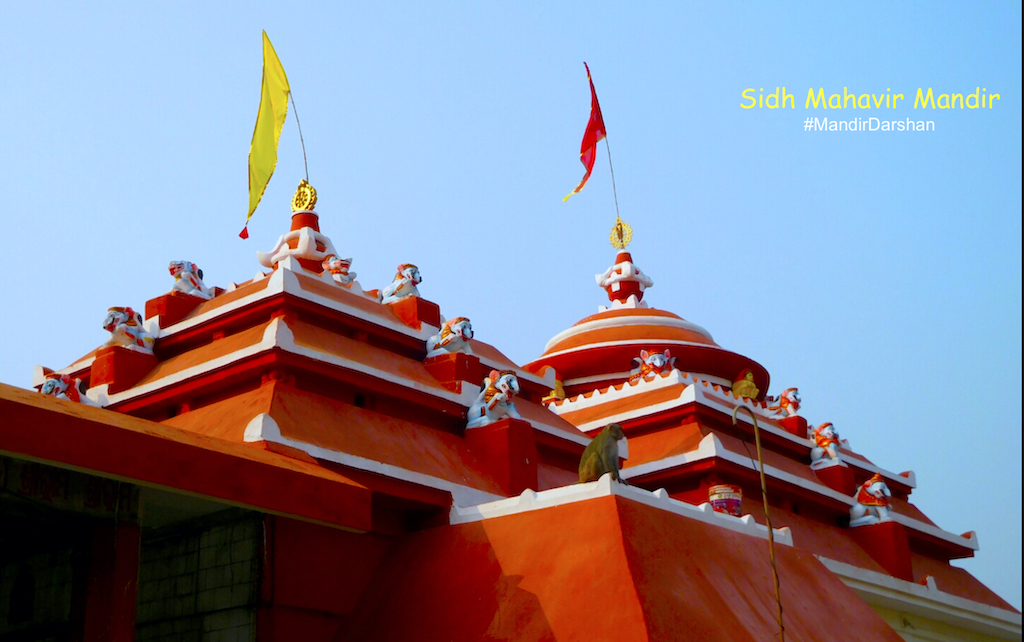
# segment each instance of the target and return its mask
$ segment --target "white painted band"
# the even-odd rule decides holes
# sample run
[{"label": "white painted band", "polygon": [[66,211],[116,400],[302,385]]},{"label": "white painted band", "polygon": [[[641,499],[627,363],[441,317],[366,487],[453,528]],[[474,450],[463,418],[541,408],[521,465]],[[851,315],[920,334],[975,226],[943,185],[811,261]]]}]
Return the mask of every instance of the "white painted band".
[{"label": "white painted band", "polygon": [[545,346],[545,352],[564,339],[588,332],[609,328],[640,326],[671,327],[698,333],[712,341],[713,339],[708,331],[702,327],[685,320],[671,317],[650,315],[630,316],[617,316],[592,320],[571,327],[555,335]]}]

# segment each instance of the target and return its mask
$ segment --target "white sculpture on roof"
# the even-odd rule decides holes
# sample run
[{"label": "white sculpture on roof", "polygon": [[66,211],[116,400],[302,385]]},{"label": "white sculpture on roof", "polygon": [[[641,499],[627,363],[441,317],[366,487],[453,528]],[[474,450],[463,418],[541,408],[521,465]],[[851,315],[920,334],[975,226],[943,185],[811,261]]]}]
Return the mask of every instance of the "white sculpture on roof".
[{"label": "white sculpture on roof", "polygon": [[467,415],[467,428],[475,428],[485,426],[496,422],[506,417],[517,419],[522,419],[512,400],[515,395],[519,393],[520,388],[517,376],[513,371],[502,371],[492,370],[484,380],[479,394],[469,409]]},{"label": "white sculpture on roof", "polygon": [[[326,235],[307,226],[299,229],[290,231],[280,236],[273,250],[266,253],[257,251],[258,262],[265,267],[270,268],[287,257],[321,262],[328,256],[337,254],[331,241]],[[296,243],[294,248],[290,246],[292,242]]]},{"label": "white sculpture on roof", "polygon": [[779,418],[785,418],[799,415],[799,409],[801,405],[801,398],[796,387],[787,389],[782,392],[778,401],[778,405],[770,406],[768,410],[777,414]]},{"label": "white sculpture on roof", "polygon": [[392,283],[383,289],[380,293],[380,302],[386,304],[394,303],[409,297],[420,297],[417,286],[422,280],[418,267],[412,264],[400,264],[397,269],[397,273]]},{"label": "white sculpture on roof", "polygon": [[474,336],[470,320],[464,317],[456,317],[445,322],[442,326],[439,333],[430,337],[426,342],[427,353],[426,357],[428,358],[445,354],[461,352],[467,354],[473,354],[469,341]]},{"label": "white sculpture on roof", "polygon": [[171,290],[205,299],[210,299],[214,296],[202,279],[203,273],[195,264],[187,261],[170,261],[169,266],[169,272],[175,280]]},{"label": "white sculpture on roof", "polygon": [[854,496],[855,504],[850,510],[850,526],[855,527],[880,523],[886,521],[890,521],[889,512],[891,493],[880,474],[876,473],[873,477],[863,483]]},{"label": "white sculpture on roof", "polygon": [[63,374],[52,373],[47,375],[46,379],[40,388],[40,393],[46,395],[87,405],[94,406],[98,405],[86,396],[86,392],[84,384],[81,379],[77,378],[72,380],[69,375]]},{"label": "white sculpture on roof", "polygon": [[630,383],[641,379],[648,380],[656,376],[674,369],[676,358],[672,357],[669,348],[662,351],[650,350],[642,349],[639,357],[633,357],[633,367],[630,373],[629,379]]},{"label": "white sculpture on roof", "polygon": [[103,328],[112,334],[104,346],[111,346],[118,345],[134,351],[152,355],[155,338],[143,328],[143,320],[141,315],[130,307],[110,307],[103,323]]},{"label": "white sculpture on roof", "polygon": [[822,424],[813,430],[813,438],[815,444],[810,453],[811,461],[811,468],[815,470],[839,463],[841,459],[839,449],[841,445],[838,434],[830,421]]},{"label": "white sculpture on roof", "polygon": [[345,287],[350,287],[357,275],[355,272],[349,272],[353,258],[340,258],[333,254],[328,254],[321,263],[325,271],[330,274],[334,281]]}]

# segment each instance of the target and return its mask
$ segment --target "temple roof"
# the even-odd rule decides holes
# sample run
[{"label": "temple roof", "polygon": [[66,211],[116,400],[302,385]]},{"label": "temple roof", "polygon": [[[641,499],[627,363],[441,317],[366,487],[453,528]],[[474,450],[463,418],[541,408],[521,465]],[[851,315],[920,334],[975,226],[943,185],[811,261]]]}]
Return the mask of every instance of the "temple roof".
[{"label": "temple roof", "polygon": [[704,379],[729,386],[742,371],[751,370],[755,385],[764,393],[769,387],[769,374],[765,368],[752,359],[725,349],[718,345],[706,329],[671,312],[652,308],[643,300],[646,289],[653,286],[653,280],[637,268],[628,252],[619,252],[614,265],[596,279],[606,290],[612,305],[600,307],[599,312],[584,318],[569,328],[557,334],[548,342],[542,355],[525,367],[539,373],[545,366],[554,368],[558,373],[568,395],[618,383],[628,379],[634,360],[642,350],[657,351],[669,350],[678,368],[688,372],[699,373]]},{"label": "temple roof", "polygon": [[[683,635],[702,640],[766,640],[778,635],[772,573],[760,540],[609,493],[602,497],[422,532],[406,540],[377,576],[381,582],[360,606],[366,610],[359,640],[532,639],[588,639],[671,640]],[[810,553],[787,545],[775,548],[781,580],[787,638],[803,640],[898,640],[902,639]],[[391,618],[386,614],[411,609],[412,618]],[[453,596],[461,596],[463,608],[449,608]],[[474,573],[450,573],[450,569],[472,569]]]},{"label": "temple roof", "polygon": [[[619,423],[629,442],[621,475],[632,484],[651,489],[664,487],[672,497],[697,504],[708,500],[709,485],[728,483],[751,499],[743,502],[743,511],[762,524],[767,522],[762,506],[751,414],[758,418],[765,474],[775,526],[792,525],[794,546],[828,561],[887,576],[898,571],[874,550],[866,548],[859,531],[847,528],[855,487],[871,478],[882,479],[892,491],[889,518],[906,532],[915,580],[941,586],[944,598],[971,600],[1004,610],[1008,605],[992,592],[979,599],[981,584],[947,562],[952,559],[972,556],[979,546],[974,532],[961,535],[942,530],[908,500],[917,483],[913,472],[894,473],[879,467],[845,441],[841,441],[842,465],[850,481],[838,483],[835,476],[824,478],[807,464],[815,444],[805,420],[797,416],[798,404],[786,412],[780,411],[777,399],[767,397],[768,371],[752,360],[721,348],[705,329],[670,312],[649,308],[643,297],[654,281],[646,274],[641,284],[630,254],[620,252],[615,265],[597,279],[607,290],[611,304],[551,338],[542,356],[526,367],[546,374],[553,367],[563,385],[564,396],[552,395],[545,400],[548,409],[592,436],[611,423]],[[663,352],[665,359],[646,370],[627,366],[640,351]],[[749,369],[758,392],[738,395],[732,388],[743,368]],[[609,273],[621,275],[615,288],[607,280]]]},{"label": "temple roof", "polygon": [[[541,398],[554,384],[554,373],[539,375],[519,367],[495,347],[475,339],[468,340],[465,373],[442,375],[424,359],[424,342],[439,331],[443,320],[436,305],[415,296],[398,305],[385,305],[355,282],[340,284],[313,259],[333,249],[329,239],[319,231],[314,212],[300,212],[292,224],[315,225],[317,229],[305,227],[283,236],[276,253],[261,256],[272,269],[203,301],[173,293],[147,302],[146,328],[157,336],[155,357],[132,357],[153,360],[127,383],[99,382],[94,366],[109,347],[95,350],[58,372],[83,379],[91,397],[106,408],[150,419],[190,433],[225,440],[246,449],[260,447],[367,474],[382,475],[449,494],[456,505],[469,505],[505,496],[507,492],[465,437],[467,411],[480,393],[480,380],[488,371],[513,372],[521,389],[514,402],[545,454],[535,463],[540,490],[572,480],[575,464],[552,463],[575,459],[590,440],[573,425],[542,407]],[[312,238],[304,249],[286,244],[290,234]],[[46,370],[37,369],[37,386],[45,380]]]},{"label": "temple roof", "polygon": [[174,489],[236,505],[358,530],[371,528],[370,490],[343,474],[324,468],[311,459],[226,439],[219,435],[199,434],[110,411],[55,399],[0,383],[0,443],[4,452],[38,461],[158,487]]}]

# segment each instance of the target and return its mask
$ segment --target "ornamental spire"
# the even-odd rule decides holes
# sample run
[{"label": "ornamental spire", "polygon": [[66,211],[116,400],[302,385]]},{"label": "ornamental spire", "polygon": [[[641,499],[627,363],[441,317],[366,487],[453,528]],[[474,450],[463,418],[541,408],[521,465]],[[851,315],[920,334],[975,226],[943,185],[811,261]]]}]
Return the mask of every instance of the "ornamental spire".
[{"label": "ornamental spire", "polygon": [[632,238],[632,228],[618,216],[609,236],[610,244],[618,250],[614,265],[601,274],[596,275],[597,284],[606,290],[612,308],[621,307],[647,307],[642,301],[645,289],[653,286],[653,280],[634,264],[630,253],[625,250]]}]

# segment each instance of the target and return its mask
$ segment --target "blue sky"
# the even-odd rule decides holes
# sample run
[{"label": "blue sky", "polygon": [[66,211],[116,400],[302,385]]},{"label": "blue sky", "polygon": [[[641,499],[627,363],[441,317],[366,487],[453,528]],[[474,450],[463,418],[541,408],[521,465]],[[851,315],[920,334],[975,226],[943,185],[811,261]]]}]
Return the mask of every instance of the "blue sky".
[{"label": "blue sky", "polygon": [[[611,142],[622,217],[634,227],[633,258],[656,281],[646,300],[708,328],[721,346],[758,359],[772,374],[771,393],[799,385],[811,422],[831,421],[852,446],[886,469],[918,473],[913,501],[945,530],[978,532],[982,551],[960,563],[1019,608],[1021,602],[1021,4],[869,3],[846,7],[665,2],[633,7],[599,3],[450,3],[439,5],[248,3],[206,4],[0,5],[0,57],[7,62],[0,94],[5,126],[0,133],[0,209],[10,270],[0,282],[1,382],[28,387],[33,364],[62,367],[106,340],[100,325],[107,306],[136,306],[170,288],[169,259],[198,262],[212,286],[244,281],[257,273],[256,250],[268,250],[288,225],[290,196],[304,171],[292,114],[282,135],[279,166],[243,242],[238,238],[247,205],[246,159],[259,98],[262,29],[267,30],[288,73],[302,123],[322,226],[367,289],[386,285],[398,263],[415,262],[426,277],[420,291],[450,316],[470,316],[478,336],[522,363],[537,357],[551,336],[597,309],[604,296],[592,279],[614,259],[606,238],[616,216],[603,146],[590,185],[566,204],[561,201],[583,174],[577,155],[590,105],[583,60],[593,71]],[[804,132],[805,117],[932,119],[935,132]],[[811,86],[832,93],[904,93],[908,98],[894,110],[804,110],[804,97]],[[916,88],[969,94],[978,86],[1001,96],[992,110],[914,110]],[[740,109],[742,90],[778,87],[797,95],[796,110]]]}]

